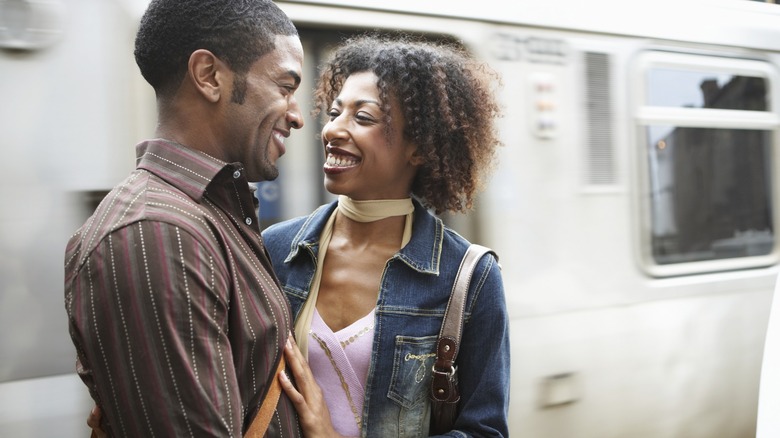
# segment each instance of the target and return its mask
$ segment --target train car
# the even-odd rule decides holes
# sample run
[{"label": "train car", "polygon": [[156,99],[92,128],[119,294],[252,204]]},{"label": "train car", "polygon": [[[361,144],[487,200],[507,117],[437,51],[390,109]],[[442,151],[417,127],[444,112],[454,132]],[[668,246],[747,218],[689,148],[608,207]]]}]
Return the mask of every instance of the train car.
[{"label": "train car", "polygon": [[[511,321],[511,436],[538,438],[745,438],[755,436],[762,354],[773,291],[778,273],[780,86],[780,6],[744,0],[630,2],[613,0],[420,1],[288,0],[277,2],[299,27],[306,57],[299,101],[309,103],[319,61],[344,37],[366,31],[399,32],[462,45],[502,74],[500,130],[503,144],[495,174],[470,215],[443,217],[449,225],[473,241],[493,248],[501,258]],[[0,436],[86,436],[85,419],[92,403],[74,372],[75,353],[68,337],[62,292],[62,259],[65,243],[102,196],[133,167],[133,144],[153,134],[155,109],[152,91],[143,81],[132,59],[133,34],[148,0],[0,0],[0,87],[6,103],[0,106],[0,137],[5,155],[0,168]],[[307,213],[330,198],[322,189],[319,120],[312,119],[288,141],[279,180],[260,185],[261,218],[265,224]]]},{"label": "train car", "polygon": [[761,372],[756,438],[771,438],[780,436],[780,418],[777,414],[780,410],[780,298],[776,298],[780,295],[780,282],[775,289],[766,336]]}]

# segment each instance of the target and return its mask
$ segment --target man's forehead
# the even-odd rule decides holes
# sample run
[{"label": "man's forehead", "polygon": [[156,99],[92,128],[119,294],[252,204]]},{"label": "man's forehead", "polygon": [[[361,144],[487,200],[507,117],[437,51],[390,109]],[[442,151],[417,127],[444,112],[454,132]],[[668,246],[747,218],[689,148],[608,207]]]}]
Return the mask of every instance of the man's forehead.
[{"label": "man's forehead", "polygon": [[274,49],[260,58],[259,62],[267,64],[267,68],[271,69],[281,76],[289,76],[295,80],[296,84],[300,83],[303,60],[303,51],[300,39],[296,36],[283,36],[281,35],[276,37]]}]

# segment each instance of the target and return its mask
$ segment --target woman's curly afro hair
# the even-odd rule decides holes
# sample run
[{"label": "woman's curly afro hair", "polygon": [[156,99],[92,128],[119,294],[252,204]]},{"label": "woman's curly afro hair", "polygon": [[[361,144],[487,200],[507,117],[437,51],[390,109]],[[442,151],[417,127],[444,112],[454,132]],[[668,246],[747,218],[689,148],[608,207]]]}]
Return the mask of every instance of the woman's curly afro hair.
[{"label": "woman's curly afro hair", "polygon": [[395,97],[400,104],[405,123],[404,137],[418,146],[417,152],[423,162],[412,185],[412,195],[438,214],[445,211],[462,212],[472,209],[476,194],[482,187],[495,159],[497,147],[501,144],[495,125],[500,109],[494,93],[500,82],[498,74],[460,48],[446,44],[413,40],[410,36],[390,37],[374,35],[364,35],[348,39],[338,47],[322,68],[315,96],[318,111],[327,110],[338,94],[347,77],[357,72],[372,72],[376,75],[385,117],[389,118],[391,97]]}]

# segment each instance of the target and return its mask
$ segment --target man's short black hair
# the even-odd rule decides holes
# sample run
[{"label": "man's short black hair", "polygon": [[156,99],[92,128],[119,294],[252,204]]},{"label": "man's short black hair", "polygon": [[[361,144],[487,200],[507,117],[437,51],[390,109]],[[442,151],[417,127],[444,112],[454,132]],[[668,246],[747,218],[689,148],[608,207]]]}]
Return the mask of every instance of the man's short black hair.
[{"label": "man's short black hair", "polygon": [[253,62],[273,49],[275,37],[297,35],[297,30],[287,15],[270,0],[152,0],[141,20],[135,43],[135,58],[143,76],[155,90],[158,96],[166,96],[176,90],[184,77],[190,55],[197,49],[208,49],[240,76],[246,73]]}]

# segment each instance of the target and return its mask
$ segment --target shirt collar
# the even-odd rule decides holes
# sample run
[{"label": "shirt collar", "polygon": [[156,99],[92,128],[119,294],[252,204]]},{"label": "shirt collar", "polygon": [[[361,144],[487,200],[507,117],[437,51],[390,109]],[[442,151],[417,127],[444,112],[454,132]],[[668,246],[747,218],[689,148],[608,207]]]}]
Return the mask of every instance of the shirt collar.
[{"label": "shirt collar", "polygon": [[136,146],[137,168],[151,172],[186,194],[197,202],[201,202],[209,186],[224,169],[229,168],[230,172],[242,171],[241,166],[236,164],[230,164],[201,152],[168,140],[160,139],[155,139],[142,142]]}]

